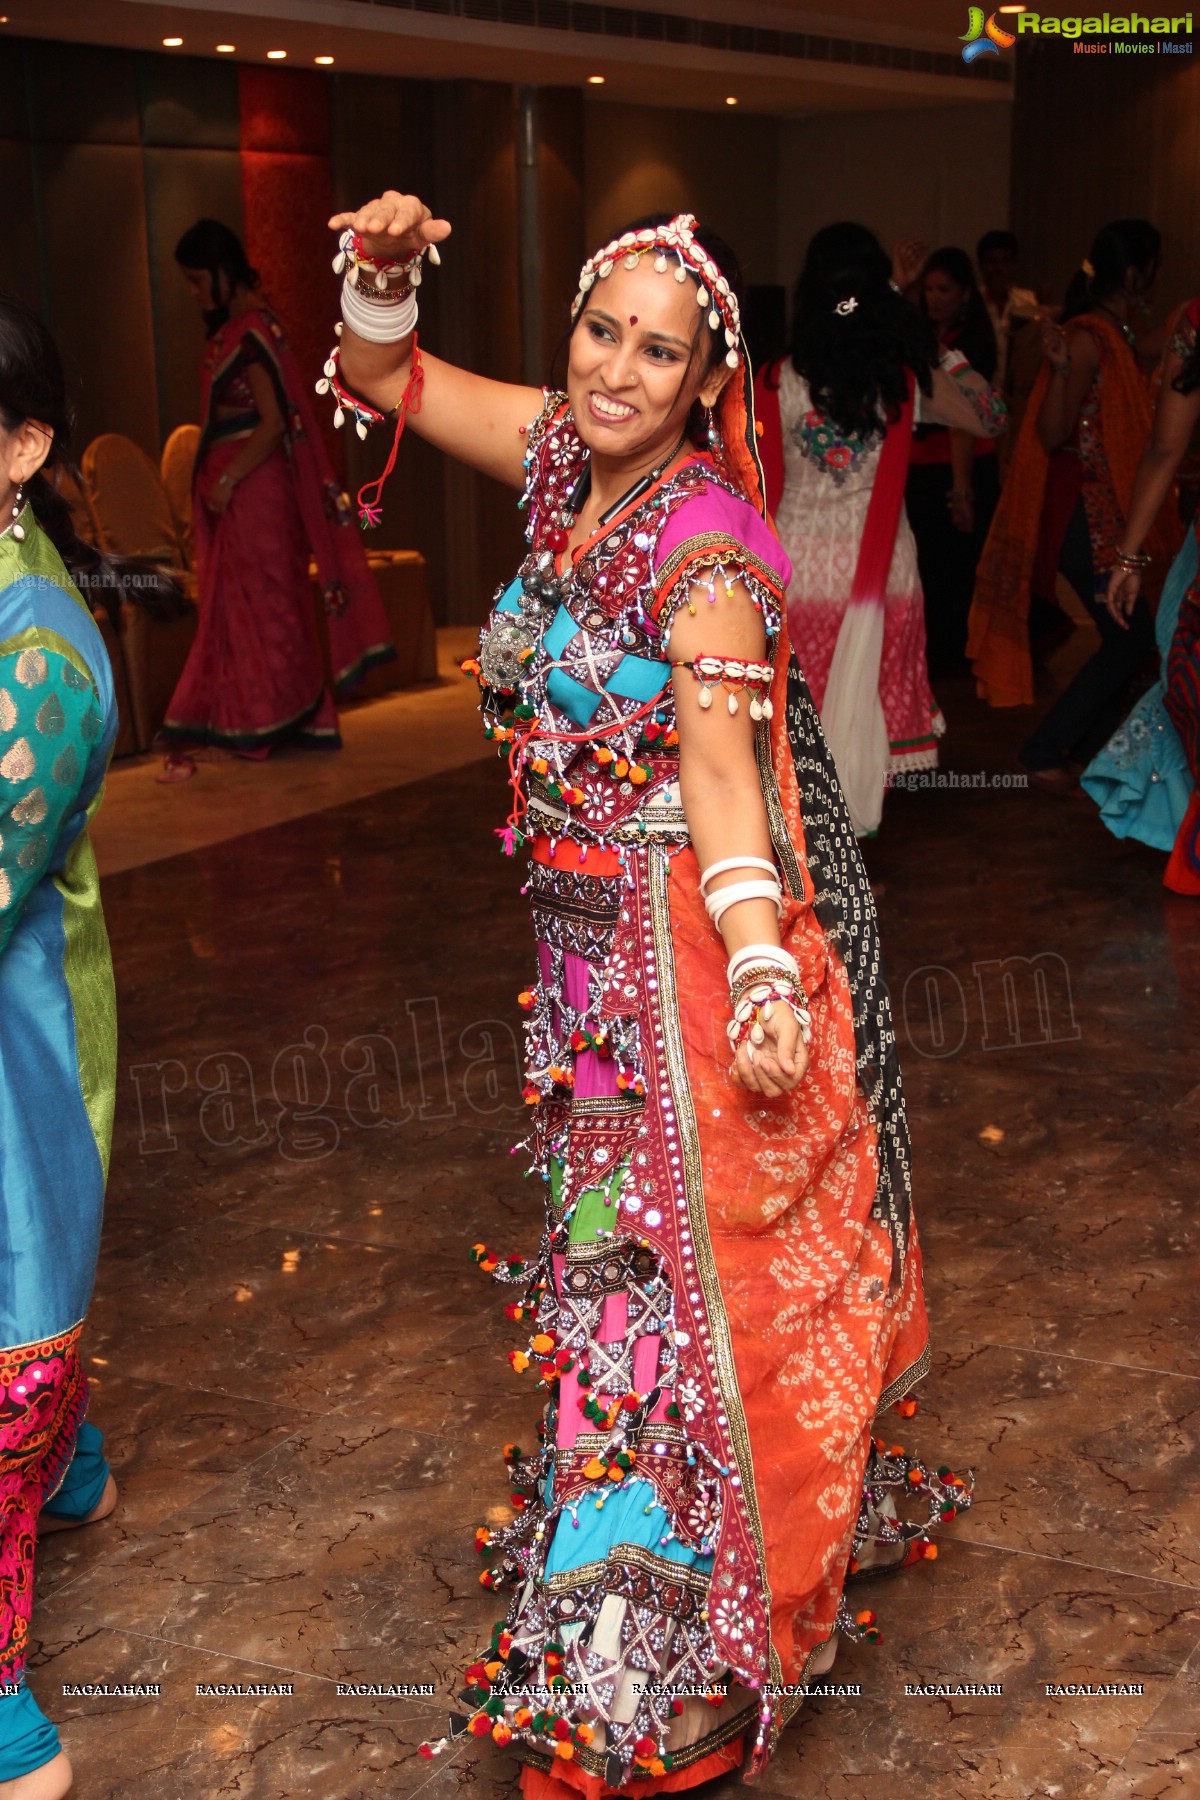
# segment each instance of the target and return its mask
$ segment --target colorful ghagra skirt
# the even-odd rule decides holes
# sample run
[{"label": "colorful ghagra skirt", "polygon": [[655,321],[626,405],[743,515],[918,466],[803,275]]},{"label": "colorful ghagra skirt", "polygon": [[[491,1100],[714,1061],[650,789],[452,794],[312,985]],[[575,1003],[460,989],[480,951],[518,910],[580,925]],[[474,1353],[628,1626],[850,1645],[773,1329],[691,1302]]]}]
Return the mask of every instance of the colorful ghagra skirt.
[{"label": "colorful ghagra skirt", "polygon": [[918,1243],[910,1228],[901,1266],[875,1203],[880,1167],[878,1136],[857,1076],[854,1008],[845,964],[806,901],[790,901],[782,939],[798,960],[813,1019],[812,1064],[795,1093],[770,1103],[728,1081],[725,953],[702,908],[694,852],[653,842],[615,852],[535,839],[531,883],[539,978],[527,992],[531,1170],[545,1182],[545,1233],[530,1260],[475,1246],[477,1261],[510,1291],[511,1365],[548,1390],[538,1447],[507,1449],[515,1519],[500,1531],[478,1530],[484,1585],[510,1594],[509,1608],[468,1676],[452,1729],[519,1749],[527,1797],[688,1788],[743,1761],[761,1769],[836,1631],[875,1636],[874,1616],[848,1603],[845,1584],[870,1545],[899,1562],[931,1552],[929,1529],[969,1502],[969,1484],[947,1470],[935,1474],[874,1433],[876,1413],[903,1398],[929,1366]]}]

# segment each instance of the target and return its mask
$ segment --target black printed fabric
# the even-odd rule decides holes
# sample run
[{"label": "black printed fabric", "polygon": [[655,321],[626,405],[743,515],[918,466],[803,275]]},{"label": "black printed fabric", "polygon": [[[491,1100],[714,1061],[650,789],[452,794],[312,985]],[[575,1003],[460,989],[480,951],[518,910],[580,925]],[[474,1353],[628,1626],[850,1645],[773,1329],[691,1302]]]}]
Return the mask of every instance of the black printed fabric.
[{"label": "black printed fabric", "polygon": [[790,658],[787,681],[786,726],[797,773],[808,869],[815,889],[814,912],[846,966],[852,1002],[859,1084],[876,1127],[879,1152],[879,1171],[874,1213],[888,1227],[894,1245],[893,1279],[898,1281],[907,1248],[911,1216],[911,1148],[888,988],[884,980],[874,899],[832,758],[806,682],[794,655]]}]

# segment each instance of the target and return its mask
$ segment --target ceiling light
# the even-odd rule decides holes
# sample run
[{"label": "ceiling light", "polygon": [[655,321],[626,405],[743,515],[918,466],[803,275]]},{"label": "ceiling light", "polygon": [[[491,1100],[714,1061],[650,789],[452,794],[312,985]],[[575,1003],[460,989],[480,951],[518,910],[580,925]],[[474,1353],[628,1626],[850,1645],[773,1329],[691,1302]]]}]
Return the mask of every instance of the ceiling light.
[{"label": "ceiling light", "polygon": [[182,37],[176,36],[164,37],[162,41],[163,46],[171,48],[182,46],[184,41]]},{"label": "ceiling light", "polygon": [[597,86],[605,84],[606,77],[601,74],[592,74],[587,77],[588,84]]},{"label": "ceiling light", "polygon": [[728,106],[736,106],[738,103],[738,98],[735,96],[727,96],[724,103]]},{"label": "ceiling light", "polygon": [[287,54],[286,50],[280,49],[275,49],[267,51],[267,56],[268,60],[282,60],[286,58]]},{"label": "ceiling light", "polygon": [[319,55],[314,58],[315,63],[322,66],[329,66],[334,64],[334,57],[331,55]]},{"label": "ceiling light", "polygon": [[227,54],[234,53],[236,49],[235,45],[227,43],[220,43],[215,46],[216,53]]}]

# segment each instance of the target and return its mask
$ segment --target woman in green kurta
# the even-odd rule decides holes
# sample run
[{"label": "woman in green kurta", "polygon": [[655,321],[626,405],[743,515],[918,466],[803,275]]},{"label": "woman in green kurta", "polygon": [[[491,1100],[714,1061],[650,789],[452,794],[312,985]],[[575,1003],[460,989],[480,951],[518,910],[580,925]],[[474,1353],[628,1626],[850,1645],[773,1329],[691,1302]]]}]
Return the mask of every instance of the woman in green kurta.
[{"label": "woman in green kurta", "polygon": [[102,581],[113,574],[75,539],[65,507],[41,470],[65,453],[68,418],[62,370],[54,343],[34,314],[0,296],[0,1800],[57,1800],[71,1788],[70,1763],[24,1682],[37,1534],[106,1515],[117,1499],[97,1430],[85,1422],[87,1387],[78,1344],[95,1272],[113,1112],[116,1038],[113,976],[88,825],[99,804],[117,726],[112,674],[98,628],[51,535],[86,559]]}]

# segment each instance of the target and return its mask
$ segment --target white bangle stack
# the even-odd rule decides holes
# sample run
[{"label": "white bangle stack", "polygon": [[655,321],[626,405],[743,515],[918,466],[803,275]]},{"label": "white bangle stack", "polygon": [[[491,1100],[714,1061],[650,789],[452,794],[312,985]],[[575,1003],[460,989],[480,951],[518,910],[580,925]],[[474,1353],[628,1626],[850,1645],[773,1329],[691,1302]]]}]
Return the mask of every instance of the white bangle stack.
[{"label": "white bangle stack", "polygon": [[[745,1043],[749,1060],[753,1062],[757,1047],[765,1042],[764,1021],[769,1021],[777,1004],[785,1004],[797,1019],[803,1043],[811,1043],[812,1027],[796,959],[779,944],[746,944],[729,958],[727,968],[732,1016],[726,1031],[735,1052]],[[772,862],[753,856],[740,856],[717,861],[702,872],[699,887],[712,923],[718,928],[725,913],[735,905],[753,899],[774,899],[778,916],[782,916],[785,902],[778,870]],[[709,895],[706,887],[718,874],[743,870],[761,870],[767,878],[730,883]]]},{"label": "white bangle stack", "polygon": [[383,290],[374,290],[378,297],[370,300],[364,298],[364,289],[354,281],[352,272],[344,280],[341,292],[341,309],[343,321],[361,338],[372,343],[396,342],[411,334],[417,326],[418,308],[415,290],[399,289],[394,295]]}]

